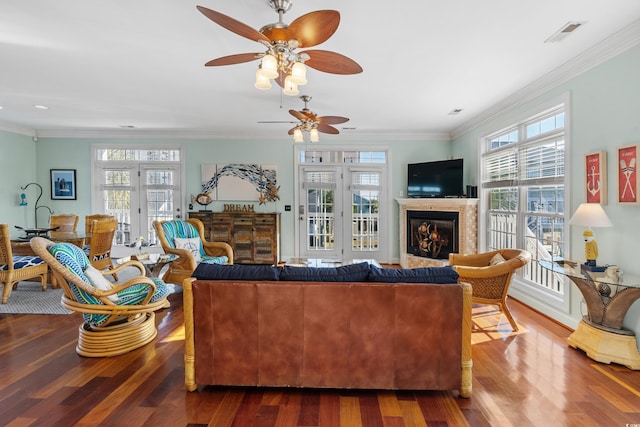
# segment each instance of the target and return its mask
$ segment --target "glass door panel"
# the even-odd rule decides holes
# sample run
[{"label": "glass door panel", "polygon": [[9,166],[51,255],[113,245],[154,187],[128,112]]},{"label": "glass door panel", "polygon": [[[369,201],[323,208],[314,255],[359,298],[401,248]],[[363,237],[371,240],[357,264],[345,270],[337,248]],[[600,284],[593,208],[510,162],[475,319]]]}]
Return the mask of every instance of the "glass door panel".
[{"label": "glass door panel", "polygon": [[302,168],[301,176],[302,186],[300,198],[301,204],[299,208],[299,222],[303,225],[300,231],[301,243],[300,241],[301,256],[311,258],[340,257],[341,237],[336,231],[336,212],[341,212],[341,199],[336,194],[337,184],[339,177],[335,168],[331,168],[320,170],[316,168]]},{"label": "glass door panel", "polygon": [[[350,207],[350,226],[349,230],[351,245],[344,247],[344,259],[380,259],[381,244],[385,241],[380,237],[384,229],[380,227],[381,191],[380,185],[382,173],[378,170],[368,170],[347,168],[345,181],[350,183],[345,192],[345,197],[349,199]],[[347,227],[347,220],[343,226]]]},{"label": "glass door panel", "polygon": [[180,205],[180,169],[178,166],[154,165],[143,165],[141,167],[141,179],[146,197],[145,198],[146,202],[142,204],[140,214],[142,235],[149,243],[158,244],[155,231],[153,227],[153,221],[163,221],[181,218]]},{"label": "glass door panel", "polygon": [[174,166],[141,164],[121,167],[100,167],[99,174],[101,183],[99,192],[101,211],[116,217],[118,224],[114,244],[119,245],[128,245],[141,236],[147,242],[155,244],[157,240],[152,224],[154,220],[167,220],[181,217],[180,206],[180,166]]}]

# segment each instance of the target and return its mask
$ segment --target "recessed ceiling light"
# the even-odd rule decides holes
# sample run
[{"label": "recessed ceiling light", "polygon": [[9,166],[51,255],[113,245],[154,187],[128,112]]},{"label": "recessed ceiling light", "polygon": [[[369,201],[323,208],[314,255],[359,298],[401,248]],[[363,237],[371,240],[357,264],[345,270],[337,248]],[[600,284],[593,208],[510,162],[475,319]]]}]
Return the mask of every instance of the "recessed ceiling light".
[{"label": "recessed ceiling light", "polygon": [[44,110],[48,110],[49,108],[49,107],[42,105],[36,105],[38,104],[34,105],[35,108]]}]

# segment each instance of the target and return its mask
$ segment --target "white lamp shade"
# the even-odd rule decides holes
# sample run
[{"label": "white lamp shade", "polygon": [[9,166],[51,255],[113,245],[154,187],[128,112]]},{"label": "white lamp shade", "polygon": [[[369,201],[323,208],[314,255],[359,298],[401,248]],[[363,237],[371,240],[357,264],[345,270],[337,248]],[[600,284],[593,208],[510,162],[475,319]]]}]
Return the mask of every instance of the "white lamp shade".
[{"label": "white lamp shade", "polygon": [[578,208],[570,219],[569,224],[574,225],[590,227],[612,227],[612,224],[606,213],[599,203],[581,203]]},{"label": "white lamp shade", "polygon": [[272,86],[269,78],[268,78],[264,75],[263,71],[260,67],[256,72],[256,76],[255,87],[258,89],[263,90],[267,90],[271,88]]},{"label": "white lamp shade", "polygon": [[291,72],[291,78],[294,83],[298,85],[303,85],[307,84],[306,73],[306,66],[301,62],[296,62],[293,66]]},{"label": "white lamp shade", "polygon": [[285,78],[283,93],[289,96],[294,96],[299,94],[299,91],[297,85],[292,80],[290,75]]},{"label": "white lamp shade", "polygon": [[312,128],[309,133],[311,142],[319,142],[319,133],[317,129],[316,128]]},{"label": "white lamp shade", "polygon": [[270,79],[278,78],[278,66],[276,57],[270,54],[266,54],[262,59],[261,66],[264,76]]},{"label": "white lamp shade", "polygon": [[301,130],[297,128],[294,131],[293,136],[294,142],[299,143],[299,142],[303,142],[303,134]]}]

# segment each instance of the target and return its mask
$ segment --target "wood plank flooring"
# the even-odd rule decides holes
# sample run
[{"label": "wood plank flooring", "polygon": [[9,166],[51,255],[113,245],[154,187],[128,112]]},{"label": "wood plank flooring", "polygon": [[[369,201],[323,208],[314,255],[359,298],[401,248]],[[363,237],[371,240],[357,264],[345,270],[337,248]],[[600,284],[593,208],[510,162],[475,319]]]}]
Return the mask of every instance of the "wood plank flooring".
[{"label": "wood plank flooring", "polygon": [[261,426],[361,426],[365,427],[460,426],[626,426],[640,423],[640,373],[620,366],[598,364],[565,343],[570,331],[513,300],[509,304],[522,330],[512,333],[506,319],[489,306],[479,306],[474,309],[473,390],[471,399],[463,399],[450,392],[431,392],[276,389],[213,387],[202,387],[196,392],[186,392],[183,383],[183,319],[181,292],[170,296],[171,308],[157,312],[159,337],[146,347],[118,357],[96,359],[79,357],[75,352],[80,315],[0,315],[0,425],[7,426]]}]

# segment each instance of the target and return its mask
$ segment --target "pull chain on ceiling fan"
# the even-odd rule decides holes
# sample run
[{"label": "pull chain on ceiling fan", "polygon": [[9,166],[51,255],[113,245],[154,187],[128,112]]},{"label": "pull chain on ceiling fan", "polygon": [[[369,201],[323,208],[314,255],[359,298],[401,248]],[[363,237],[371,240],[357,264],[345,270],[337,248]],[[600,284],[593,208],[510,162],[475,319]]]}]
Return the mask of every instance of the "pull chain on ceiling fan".
[{"label": "pull chain on ceiling fan", "polygon": [[256,73],[255,87],[264,90],[271,89],[271,78],[283,89],[283,93],[292,96],[299,94],[298,86],[306,84],[306,66],[323,72],[346,75],[359,73],[363,71],[361,66],[351,59],[336,52],[315,49],[300,51],[296,49],[312,47],[322,43],[330,38],[337,29],[340,21],[340,13],[334,10],[323,10],[311,12],[296,19],[289,25],[283,22],[283,14],[292,6],[292,0],[268,0],[269,5],[279,14],[278,23],[268,24],[257,30],[235,19],[202,6],[197,6],[198,10],[212,21],[232,32],[248,39],[259,42],[266,48],[265,52],[235,54],[211,60],[204,66],[220,66],[236,64],[261,59],[261,63]]}]

